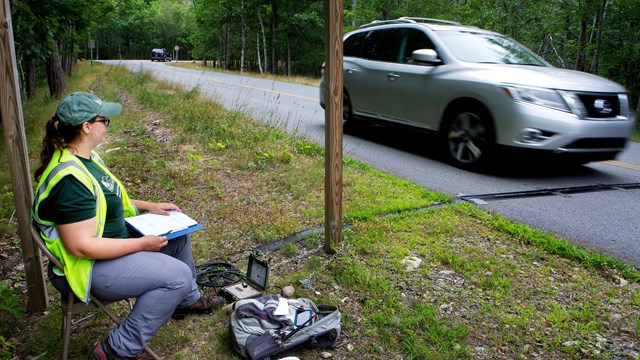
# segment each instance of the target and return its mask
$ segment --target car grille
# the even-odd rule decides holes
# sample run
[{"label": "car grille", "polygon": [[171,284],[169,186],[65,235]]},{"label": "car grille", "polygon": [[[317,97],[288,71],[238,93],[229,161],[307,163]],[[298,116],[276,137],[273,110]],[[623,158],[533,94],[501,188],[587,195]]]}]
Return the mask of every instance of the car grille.
[{"label": "car grille", "polygon": [[626,142],[626,138],[586,138],[577,140],[564,147],[570,149],[615,149],[624,148]]},{"label": "car grille", "polygon": [[620,102],[617,94],[611,95],[578,94],[578,96],[587,113],[589,118],[614,118],[620,115]]}]

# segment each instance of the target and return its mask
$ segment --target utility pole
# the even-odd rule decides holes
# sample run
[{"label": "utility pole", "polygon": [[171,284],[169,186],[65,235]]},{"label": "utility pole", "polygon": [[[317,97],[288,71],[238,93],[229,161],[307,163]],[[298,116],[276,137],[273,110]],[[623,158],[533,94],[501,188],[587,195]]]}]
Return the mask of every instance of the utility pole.
[{"label": "utility pole", "polygon": [[31,220],[31,212],[30,205],[33,199],[33,195],[23,116],[19,87],[10,9],[9,0],[3,0],[0,9],[0,53],[6,54],[0,58],[0,123],[3,130],[7,151],[17,219],[26,276],[28,294],[31,310],[39,312],[47,309],[48,299],[44,277],[43,264],[40,252],[36,246],[30,232]]},{"label": "utility pole", "polygon": [[325,70],[324,75],[327,86],[325,110],[325,232],[325,251],[329,253],[336,253],[342,238],[342,193],[343,181],[342,152],[343,148],[342,143],[343,132],[342,125],[343,87],[343,52],[342,39],[343,17],[343,0],[325,0]]}]

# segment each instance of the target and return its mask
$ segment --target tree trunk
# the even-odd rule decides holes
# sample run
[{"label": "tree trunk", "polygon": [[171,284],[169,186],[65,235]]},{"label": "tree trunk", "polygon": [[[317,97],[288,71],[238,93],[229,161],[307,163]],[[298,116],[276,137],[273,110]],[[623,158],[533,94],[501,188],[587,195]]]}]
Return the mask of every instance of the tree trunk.
[{"label": "tree trunk", "polygon": [[286,72],[288,77],[292,76],[291,71],[292,66],[291,51],[291,19],[289,2],[287,0],[286,7],[286,15],[287,31],[286,35],[287,47],[287,51]]},{"label": "tree trunk", "polygon": [[272,8],[272,66],[272,73],[277,75],[278,71],[279,52],[278,47],[278,19],[277,4],[277,0],[271,0]]},{"label": "tree trunk", "polygon": [[292,68],[291,49],[291,45],[290,38],[291,37],[287,36],[287,76],[290,77],[292,76]]},{"label": "tree trunk", "polygon": [[30,100],[34,100],[37,94],[36,75],[36,58],[31,57],[29,60],[27,74],[27,98]]},{"label": "tree trunk", "polygon": [[46,67],[47,80],[50,93],[51,96],[56,98],[61,96],[65,89],[64,72],[63,70],[59,52],[58,45],[55,40],[52,40],[52,44],[53,52],[50,57],[46,59]]},{"label": "tree trunk", "polygon": [[260,37],[259,33],[256,33],[257,52],[258,67],[259,67],[260,74],[264,74],[261,60],[260,41]]},{"label": "tree trunk", "polygon": [[575,65],[575,70],[584,71],[586,66],[585,61],[586,56],[585,53],[586,36],[587,26],[587,19],[585,15],[581,20],[580,25],[580,30],[578,40],[578,48]]},{"label": "tree trunk", "polygon": [[597,30],[595,43],[595,47],[591,67],[591,73],[596,74],[598,71],[600,50],[602,35],[604,31],[604,21],[606,17],[606,10],[608,6],[609,2],[608,0],[602,0],[602,6],[599,10],[596,18]]},{"label": "tree trunk", "polygon": [[98,60],[99,58],[99,41],[98,39],[99,35],[97,27],[96,26],[95,41],[95,60]]},{"label": "tree trunk", "polygon": [[[73,76],[72,75],[73,67],[73,62],[76,55],[75,50],[75,43],[71,40],[67,40],[63,42],[62,50],[63,58],[63,65],[65,74],[69,77]],[[71,33],[75,33],[75,29],[72,26],[70,29]]]},{"label": "tree trunk", "polygon": [[[351,8],[353,13],[355,14],[356,12],[356,1],[358,0],[352,0],[352,3]],[[356,23],[355,16],[352,21],[352,27],[354,28],[356,27]]]},{"label": "tree trunk", "polygon": [[245,62],[246,40],[246,30],[244,14],[244,0],[242,0],[241,3],[241,36],[242,40],[241,49],[240,72],[242,73],[245,72]]},{"label": "tree trunk", "polygon": [[[562,59],[566,59],[568,64],[570,58],[568,55],[568,49],[569,37],[571,25],[571,17],[570,12],[568,8],[568,5],[563,3],[561,6],[561,13],[564,14],[564,21],[563,28],[562,39],[560,39],[561,48],[560,52],[560,56]],[[563,60],[563,68],[567,68],[567,64],[566,66]]]},{"label": "tree trunk", "polygon": [[266,35],[263,20],[262,20],[260,8],[258,8],[257,11],[262,36],[264,53],[264,58],[263,56],[264,62],[264,70],[268,72],[268,61],[267,46]]},{"label": "tree trunk", "polygon": [[61,50],[61,54],[63,70],[67,77],[71,77],[72,75],[73,64],[74,54],[74,44],[70,41],[64,41]]},{"label": "tree trunk", "polygon": [[225,64],[224,69],[226,70],[230,70],[231,68],[232,55],[231,50],[231,44],[233,36],[232,35],[232,27],[230,23],[226,26],[227,30],[225,44]]}]

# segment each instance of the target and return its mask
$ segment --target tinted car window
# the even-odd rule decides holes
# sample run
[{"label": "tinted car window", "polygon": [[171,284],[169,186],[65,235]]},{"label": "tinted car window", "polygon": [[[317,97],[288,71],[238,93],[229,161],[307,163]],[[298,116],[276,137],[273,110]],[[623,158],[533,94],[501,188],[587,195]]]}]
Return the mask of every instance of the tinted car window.
[{"label": "tinted car window", "polygon": [[372,31],[365,40],[364,45],[364,57],[373,60],[389,62],[399,62],[399,49],[402,32],[398,29],[382,29],[378,30]]},{"label": "tinted car window", "polygon": [[346,39],[343,46],[344,48],[344,56],[357,57],[362,57],[361,52],[362,46],[364,42],[366,36],[369,32],[363,32],[361,33],[357,33],[351,36]]},{"label": "tinted car window", "polygon": [[427,35],[423,32],[416,29],[406,28],[408,29],[402,29],[403,35],[403,39],[401,45],[402,58],[402,62],[407,63],[411,59],[411,55],[415,50],[424,49],[435,49],[434,45]]}]

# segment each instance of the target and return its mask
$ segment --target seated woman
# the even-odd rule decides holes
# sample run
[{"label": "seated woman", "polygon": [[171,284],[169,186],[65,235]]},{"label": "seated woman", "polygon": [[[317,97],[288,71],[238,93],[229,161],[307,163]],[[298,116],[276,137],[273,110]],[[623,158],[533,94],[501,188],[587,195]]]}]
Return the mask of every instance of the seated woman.
[{"label": "seated woman", "polygon": [[108,169],[94,150],[104,139],[111,120],[106,117],[120,114],[122,106],[117,103],[104,102],[94,95],[86,92],[77,92],[69,95],[61,101],[54,116],[48,120],[40,158],[41,163],[34,176],[38,182],[32,215],[47,246],[64,266],[64,274],[57,268],[50,272],[54,285],[64,279],[79,300],[88,302],[90,292],[100,299],[115,300],[136,297],[137,301],[127,318],[110,332],[107,338],[98,343],[93,353],[95,359],[113,359],[137,356],[160,328],[172,315],[209,312],[224,302],[222,297],[201,296],[197,286],[195,269],[191,248],[191,237],[187,235],[168,241],[165,236],[146,236],[135,238],[129,234],[124,218],[136,214],[138,210],[167,215],[170,210],[180,210],[176,205],[169,203],[153,203],[129,198],[123,185]]}]

